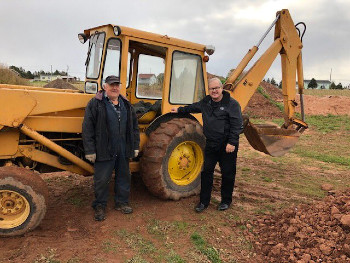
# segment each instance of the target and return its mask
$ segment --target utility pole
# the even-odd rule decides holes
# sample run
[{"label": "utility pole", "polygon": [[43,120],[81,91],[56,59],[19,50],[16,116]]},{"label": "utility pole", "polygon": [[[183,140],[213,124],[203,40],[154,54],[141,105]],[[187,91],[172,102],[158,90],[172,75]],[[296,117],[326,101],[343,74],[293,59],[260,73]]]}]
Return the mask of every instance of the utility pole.
[{"label": "utility pole", "polygon": [[52,81],[52,64],[51,67],[51,76],[50,81]]},{"label": "utility pole", "polygon": [[330,76],[330,82],[332,82],[332,69],[331,67]]},{"label": "utility pole", "polygon": [[68,74],[69,66],[67,64],[67,83],[68,81],[68,77],[69,75]]}]

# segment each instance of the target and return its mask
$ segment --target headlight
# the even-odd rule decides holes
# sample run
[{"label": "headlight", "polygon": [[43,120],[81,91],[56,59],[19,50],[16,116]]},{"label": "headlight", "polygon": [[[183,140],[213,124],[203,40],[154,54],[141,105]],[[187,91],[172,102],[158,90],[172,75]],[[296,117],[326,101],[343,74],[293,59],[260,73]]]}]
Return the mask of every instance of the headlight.
[{"label": "headlight", "polygon": [[97,83],[91,82],[86,82],[85,85],[85,91],[86,93],[95,94],[97,93],[98,86]]},{"label": "headlight", "polygon": [[212,55],[215,51],[215,47],[212,45],[208,45],[205,47],[205,51],[208,55]]},{"label": "headlight", "polygon": [[83,33],[79,33],[78,36],[79,41],[83,44],[87,41],[87,38],[85,34]]},{"label": "headlight", "polygon": [[121,28],[119,26],[115,26],[113,27],[114,33],[117,37],[118,36],[121,34]]}]

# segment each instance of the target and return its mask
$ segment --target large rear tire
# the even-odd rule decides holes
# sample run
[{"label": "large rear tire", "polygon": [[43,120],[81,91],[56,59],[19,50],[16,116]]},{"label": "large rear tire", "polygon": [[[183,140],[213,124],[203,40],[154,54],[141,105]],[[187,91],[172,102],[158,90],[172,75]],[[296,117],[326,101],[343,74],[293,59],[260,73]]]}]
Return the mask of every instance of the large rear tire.
[{"label": "large rear tire", "polygon": [[0,236],[14,236],[21,235],[34,229],[40,224],[46,213],[48,201],[48,189],[46,183],[37,175],[33,172],[27,169],[16,167],[2,167],[0,170]]},{"label": "large rear tire", "polygon": [[201,125],[197,122],[193,120],[176,118],[161,124],[155,131],[150,134],[148,141],[144,149],[143,155],[141,159],[141,174],[144,182],[151,193],[162,199],[171,199],[175,200],[192,195],[198,194],[200,190],[200,175],[204,160],[205,137],[203,133]]}]

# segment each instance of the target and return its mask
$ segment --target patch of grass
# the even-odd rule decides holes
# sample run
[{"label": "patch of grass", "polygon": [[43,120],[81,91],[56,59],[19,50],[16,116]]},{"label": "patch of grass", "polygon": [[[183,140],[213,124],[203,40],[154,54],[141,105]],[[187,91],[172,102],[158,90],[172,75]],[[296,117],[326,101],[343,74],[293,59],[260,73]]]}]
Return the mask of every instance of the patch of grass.
[{"label": "patch of grass", "polygon": [[87,201],[87,199],[86,195],[82,194],[85,192],[85,188],[81,187],[77,187],[72,189],[68,192],[66,199],[67,202],[73,205],[78,207],[82,207],[86,205]]},{"label": "patch of grass", "polygon": [[310,126],[315,128],[319,131],[325,134],[343,129],[346,131],[350,131],[350,116],[346,115],[332,115],[330,114],[326,116],[318,115],[316,115],[306,116],[306,121]]},{"label": "patch of grass", "polygon": [[293,190],[293,192],[300,194],[305,195],[312,198],[322,198],[326,195],[325,194],[323,190],[321,190],[320,186],[321,182],[315,182],[311,179],[309,180],[300,180],[300,184],[299,182],[287,182],[286,181],[285,186]]},{"label": "patch of grass", "polygon": [[33,81],[35,82],[31,82],[30,85],[36,87],[42,87],[48,84],[50,82],[46,81]]},{"label": "patch of grass", "polygon": [[148,261],[147,261],[140,256],[136,255],[138,256],[136,256],[126,262],[130,263],[148,263]]},{"label": "patch of grass", "polygon": [[117,232],[117,235],[125,241],[128,246],[134,249],[135,249],[142,255],[147,254],[145,255],[150,255],[154,258],[157,254],[156,255],[157,250],[152,242],[145,239],[140,234],[130,233],[123,229]]},{"label": "patch of grass", "polygon": [[48,249],[46,253],[47,254],[41,254],[38,259],[37,259],[33,262],[38,263],[60,263],[60,262],[57,258],[56,260],[57,254],[56,256],[57,249],[49,248]]},{"label": "patch of grass", "polygon": [[263,181],[267,182],[271,182],[274,180],[272,178],[265,176],[260,177],[264,180]]},{"label": "patch of grass", "polygon": [[68,260],[67,263],[79,263],[80,262],[79,258],[72,258]]},{"label": "patch of grass", "polygon": [[257,89],[257,91],[265,97],[271,104],[275,106],[282,112],[284,111],[284,107],[283,103],[277,102],[267,93],[266,92],[260,85]]},{"label": "patch of grass", "polygon": [[263,214],[261,215],[269,214],[273,213],[275,211],[275,207],[270,204],[267,204],[263,205],[263,206],[256,209],[254,211],[255,214]]},{"label": "patch of grass", "polygon": [[172,227],[173,226],[169,223],[165,221],[160,221],[155,219],[151,219],[148,224],[147,227],[147,232],[154,235],[158,237],[158,238],[165,239],[166,235]]},{"label": "patch of grass", "polygon": [[173,251],[171,251],[166,257],[166,259],[165,257],[167,263],[185,263],[187,262],[183,259],[177,254]]},{"label": "patch of grass", "polygon": [[195,232],[191,236],[191,240],[199,251],[206,256],[209,260],[211,262],[217,263],[222,262],[219,256],[219,254],[218,250],[211,246],[207,244],[207,243],[202,237],[202,236]]},{"label": "patch of grass", "polygon": [[350,169],[350,158],[343,156],[336,155],[326,154],[322,152],[308,151],[306,150],[296,149],[292,152],[304,157],[306,157],[318,160],[324,162],[337,164],[344,165],[345,167]]},{"label": "patch of grass", "polygon": [[85,205],[85,201],[83,200],[81,196],[74,196],[70,197],[67,199],[68,203],[69,203],[75,206],[79,207],[83,207]]},{"label": "patch of grass", "polygon": [[183,221],[175,221],[174,223],[173,221],[174,228],[179,231],[184,231],[188,228],[189,224],[187,222]]},{"label": "patch of grass", "polygon": [[116,253],[118,250],[118,246],[114,243],[111,241],[104,241],[102,244],[102,250],[107,253],[111,252]]}]

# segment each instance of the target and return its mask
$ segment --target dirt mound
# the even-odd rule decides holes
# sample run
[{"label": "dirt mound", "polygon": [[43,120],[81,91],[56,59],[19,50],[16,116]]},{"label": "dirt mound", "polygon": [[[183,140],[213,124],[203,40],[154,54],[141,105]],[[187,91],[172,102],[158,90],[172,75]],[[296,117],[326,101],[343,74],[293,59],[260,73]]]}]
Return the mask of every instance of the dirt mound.
[{"label": "dirt mound", "polygon": [[[304,95],[304,110],[306,115],[326,115],[330,114],[335,115],[350,115],[350,97],[340,96],[324,96],[320,97],[309,95]],[[300,98],[301,97],[297,96],[297,101],[298,105],[295,110],[300,113]]]},{"label": "dirt mound", "polygon": [[280,109],[276,106],[276,102],[283,102],[283,96],[281,90],[276,87],[276,86],[264,81],[259,84],[262,88],[262,92],[269,98],[265,97],[258,89],[253,95],[244,111],[247,114],[251,117],[256,118],[282,118],[283,114]]},{"label": "dirt mound", "polygon": [[[277,104],[283,106],[283,98],[282,91],[272,84],[271,84],[264,81],[260,83],[262,89],[256,91],[243,112],[254,118],[282,118],[283,114]],[[350,115],[350,97],[340,96],[323,96],[321,97],[309,95],[304,95],[304,111],[306,115],[326,115],[330,114],[335,115]],[[300,97],[297,93],[296,98],[297,106],[295,110],[300,113]]]},{"label": "dirt mound", "polygon": [[0,84],[5,84],[24,85],[29,85],[29,81],[23,78],[18,75],[13,71],[5,67],[0,64]]},{"label": "dirt mound", "polygon": [[64,89],[69,89],[78,90],[78,89],[69,83],[61,79],[57,79],[55,80],[50,82],[43,87],[47,88]]},{"label": "dirt mound", "polygon": [[283,102],[283,99],[282,90],[277,87],[277,86],[264,81],[263,80],[260,84],[260,85],[266,92],[271,98],[277,102]]},{"label": "dirt mound", "polygon": [[332,262],[350,262],[350,188],[343,192],[327,196],[322,202],[318,202],[311,205],[301,205],[287,209],[273,216],[266,216],[253,221],[247,225],[248,229],[247,234],[252,241],[260,258],[261,262]]}]

